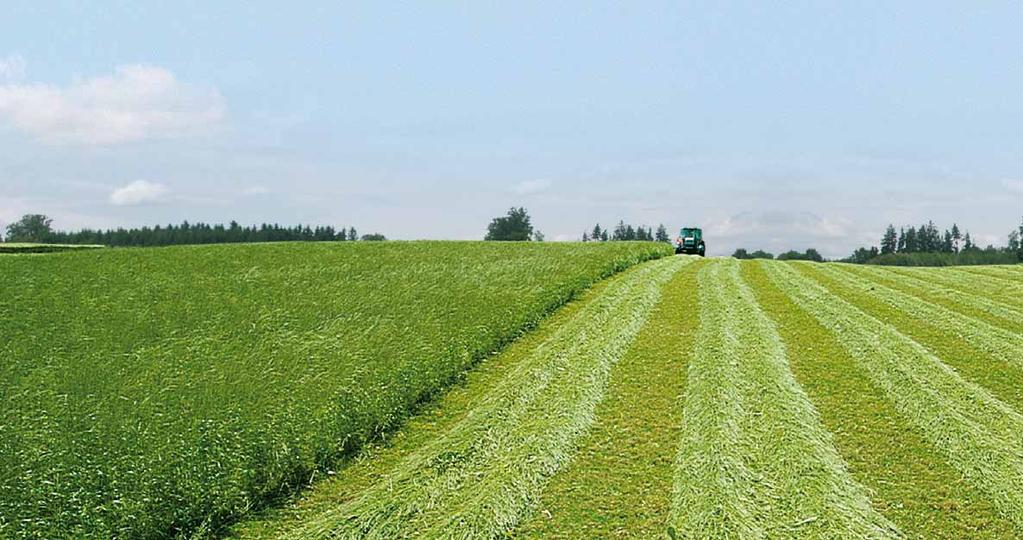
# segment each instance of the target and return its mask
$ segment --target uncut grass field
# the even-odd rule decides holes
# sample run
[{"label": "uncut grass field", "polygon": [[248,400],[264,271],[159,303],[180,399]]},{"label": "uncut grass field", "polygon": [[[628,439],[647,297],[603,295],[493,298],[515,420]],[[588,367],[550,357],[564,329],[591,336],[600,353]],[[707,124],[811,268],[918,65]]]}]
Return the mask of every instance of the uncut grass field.
[{"label": "uncut grass field", "polygon": [[2,299],[3,379],[4,410],[0,414],[0,537],[468,538],[1019,538],[1023,529],[1023,266],[919,269],[670,256],[654,244],[355,243],[348,245],[219,246],[70,253],[0,259],[0,277],[20,286]]},{"label": "uncut grass field", "polygon": [[512,244],[472,242],[391,242],[373,243],[234,245],[79,251],[30,256],[0,255],[0,336],[0,537],[153,538],[214,534],[223,525],[326,472],[366,442],[394,428],[413,409],[594,282],[641,261],[671,252],[654,243],[590,244]]}]

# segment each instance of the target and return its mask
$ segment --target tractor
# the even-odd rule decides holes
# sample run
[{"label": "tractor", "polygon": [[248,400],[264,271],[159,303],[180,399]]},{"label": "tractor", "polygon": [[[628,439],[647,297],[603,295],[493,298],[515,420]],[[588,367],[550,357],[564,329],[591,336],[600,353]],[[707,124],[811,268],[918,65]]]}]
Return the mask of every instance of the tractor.
[{"label": "tractor", "polygon": [[680,236],[676,239],[675,248],[675,254],[697,254],[705,257],[706,245],[702,237],[702,230],[697,227],[683,227],[680,232]]}]

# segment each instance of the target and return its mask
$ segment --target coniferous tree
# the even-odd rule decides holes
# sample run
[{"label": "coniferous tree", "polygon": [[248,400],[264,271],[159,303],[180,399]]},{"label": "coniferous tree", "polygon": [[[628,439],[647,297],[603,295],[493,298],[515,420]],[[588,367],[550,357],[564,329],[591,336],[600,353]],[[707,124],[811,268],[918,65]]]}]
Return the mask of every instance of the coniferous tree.
[{"label": "coniferous tree", "polygon": [[655,236],[655,240],[659,242],[670,242],[670,238],[667,232],[666,228],[663,224],[659,224]]},{"label": "coniferous tree", "polygon": [[582,242],[588,242],[590,241],[588,232],[586,231],[585,230],[582,236]]},{"label": "coniferous tree", "polygon": [[894,226],[890,224],[887,228],[881,240],[881,253],[895,253],[898,246],[898,238]]},{"label": "coniferous tree", "polygon": [[603,236],[603,232],[598,222],[594,227],[591,233],[591,238],[595,241],[600,241]]},{"label": "coniferous tree", "polygon": [[953,246],[953,252],[958,253],[960,249],[962,238],[961,232],[956,223],[953,223],[951,231]]}]

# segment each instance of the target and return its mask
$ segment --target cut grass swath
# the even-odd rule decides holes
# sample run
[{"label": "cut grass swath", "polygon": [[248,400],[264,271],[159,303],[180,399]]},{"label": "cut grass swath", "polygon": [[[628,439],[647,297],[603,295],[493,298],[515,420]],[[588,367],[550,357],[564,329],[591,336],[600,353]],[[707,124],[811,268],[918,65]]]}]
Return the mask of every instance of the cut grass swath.
[{"label": "cut grass swath", "polygon": [[676,465],[673,506],[669,523],[671,535],[693,538],[824,537],[886,538],[899,536],[893,525],[871,507],[865,489],[852,479],[815,410],[788,370],[785,348],[771,322],[759,308],[750,288],[740,279],[738,262],[730,259],[711,262],[698,274],[701,305],[696,349],[688,369],[682,439]]},{"label": "cut grass swath", "polygon": [[1023,412],[1023,367],[1014,362],[1008,362],[966,342],[957,333],[949,331],[947,327],[935,324],[863,292],[862,287],[844,282],[820,271],[819,265],[794,264],[793,268],[860,310],[887,323],[904,335],[923,346],[932,354],[957,371],[960,376],[969,381],[979,384],[1000,400]]},{"label": "cut grass swath", "polygon": [[527,359],[519,365],[461,421],[403,461],[381,481],[350,502],[311,520],[287,537],[298,538],[389,538],[413,536],[482,538],[496,536],[510,530],[535,503],[544,483],[568,461],[576,442],[593,421],[593,411],[605,391],[609,371],[634,338],[658,299],[661,286],[689,259],[671,258],[641,266],[619,277]]},{"label": "cut grass swath", "polygon": [[942,268],[921,268],[885,267],[888,271],[904,276],[909,276],[944,287],[955,290],[962,294],[971,295],[1011,306],[1018,310],[1023,308],[1023,277],[1018,285],[996,278],[985,276],[948,267]]},{"label": "cut grass swath", "polygon": [[944,329],[955,334],[972,346],[1006,362],[1023,367],[1023,341],[1018,333],[994,326],[976,318],[970,317],[862,277],[847,268],[850,265],[819,265],[814,270],[860,290],[862,294],[875,298],[892,306],[921,321]]},{"label": "cut grass swath", "polygon": [[985,298],[974,293],[966,293],[956,289],[948,288],[910,274],[896,273],[884,268],[862,265],[841,265],[842,269],[856,274],[888,287],[970,317],[982,320],[992,325],[1017,333],[1023,331],[1023,310],[999,301]]},{"label": "cut grass swath", "polygon": [[922,346],[899,332],[890,325],[861,311],[800,274],[789,264],[763,264],[771,280],[796,303],[815,316],[822,325],[836,333],[846,350],[862,364],[875,383],[908,421],[922,431],[929,440],[964,477],[986,495],[1006,518],[1012,521],[1017,528],[1023,529],[1023,439],[1023,416],[979,386],[965,380]]},{"label": "cut grass swath", "polygon": [[670,511],[673,459],[681,424],[681,406],[687,362],[694,348],[694,339],[699,323],[698,297],[693,290],[696,273],[706,261],[701,260],[682,269],[662,289],[661,299],[627,353],[613,368],[606,396],[598,406],[594,427],[582,440],[578,451],[568,467],[554,476],[544,490],[536,512],[514,532],[517,538],[608,538],[613,537],[654,538],[663,534],[666,517]]},{"label": "cut grass swath", "polygon": [[1008,538],[1013,536],[1013,523],[1001,516],[986,497],[970,484],[962,481],[960,474],[947,463],[944,456],[904,418],[871,380],[868,372],[841,344],[837,335],[826,328],[811,314],[797,305],[768,279],[762,266],[753,262],[743,262],[742,272],[756,294],[759,303],[774,322],[785,343],[790,366],[796,379],[815,405],[854,477],[870,489],[873,506],[894,522],[910,538]]}]

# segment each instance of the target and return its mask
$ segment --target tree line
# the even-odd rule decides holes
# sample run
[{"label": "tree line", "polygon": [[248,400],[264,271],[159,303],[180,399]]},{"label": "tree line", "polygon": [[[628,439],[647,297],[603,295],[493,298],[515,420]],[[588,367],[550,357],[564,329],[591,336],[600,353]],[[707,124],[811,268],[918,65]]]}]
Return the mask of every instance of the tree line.
[{"label": "tree line", "polygon": [[858,248],[844,261],[852,263],[915,266],[931,266],[985,264],[1010,264],[1023,261],[1023,223],[1016,229],[1009,232],[1007,245],[1000,247],[989,245],[982,248],[974,241],[969,232],[962,229],[956,223],[942,231],[931,221],[918,227],[912,226],[896,228],[890,223],[880,238],[880,247],[875,246]]},{"label": "tree line", "polygon": [[138,247],[192,244],[203,244],[257,242],[379,240],[387,240],[381,234],[368,234],[360,237],[354,227],[336,229],[331,226],[312,226],[306,225],[284,226],[266,223],[256,226],[243,226],[233,220],[228,224],[190,223],[186,220],[179,225],[172,224],[137,228],[120,228],[103,230],[86,228],[76,231],[55,231],[52,227],[52,220],[43,214],[31,214],[7,226],[3,242],[69,244],[76,245],[91,244],[118,247]]},{"label": "tree line", "polygon": [[666,228],[663,224],[658,225],[656,232],[652,227],[636,226],[626,223],[621,219],[613,230],[601,228],[598,222],[591,231],[584,231],[581,239],[583,242],[596,241],[645,241],[672,242]]},{"label": "tree line", "polygon": [[737,259],[765,259],[788,260],[801,260],[817,262],[825,262],[825,258],[814,248],[809,248],[802,252],[792,250],[779,254],[776,258],[772,253],[761,250],[750,252],[743,248],[738,248],[731,256]]}]

